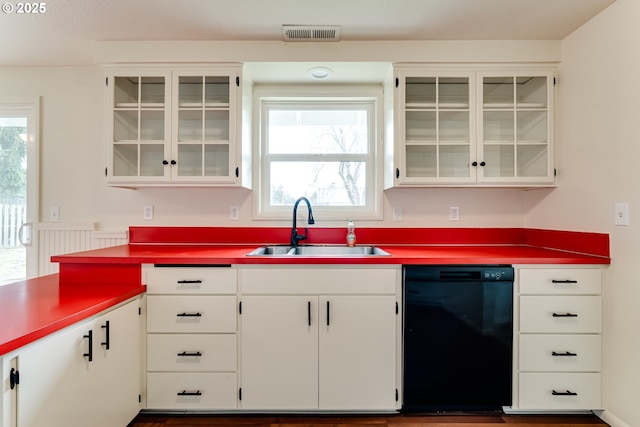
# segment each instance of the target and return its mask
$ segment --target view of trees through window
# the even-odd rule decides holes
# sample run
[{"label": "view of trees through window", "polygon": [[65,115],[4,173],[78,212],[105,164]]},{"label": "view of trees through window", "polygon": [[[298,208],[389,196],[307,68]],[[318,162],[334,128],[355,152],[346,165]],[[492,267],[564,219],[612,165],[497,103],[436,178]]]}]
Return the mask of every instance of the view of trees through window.
[{"label": "view of trees through window", "polygon": [[24,278],[26,270],[25,257],[25,248],[21,245],[18,234],[20,227],[26,220],[26,191],[27,169],[26,159],[27,121],[26,117],[6,117],[0,116],[0,286]]},{"label": "view of trees through window", "polygon": [[366,186],[367,164],[370,157],[369,110],[361,107],[304,108],[297,106],[279,106],[270,109],[268,117],[267,153],[270,187],[270,202],[272,206],[291,206],[299,196],[306,196],[314,206],[364,206],[366,202]]}]

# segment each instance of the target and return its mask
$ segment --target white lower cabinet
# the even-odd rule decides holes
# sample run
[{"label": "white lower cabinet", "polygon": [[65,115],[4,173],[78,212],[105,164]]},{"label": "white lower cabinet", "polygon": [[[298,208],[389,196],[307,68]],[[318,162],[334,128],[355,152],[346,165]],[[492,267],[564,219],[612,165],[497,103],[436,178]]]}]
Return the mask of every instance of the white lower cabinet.
[{"label": "white lower cabinet", "polygon": [[143,268],[147,286],[146,408],[156,410],[227,410],[237,408],[238,397],[237,368],[237,270],[228,266],[222,267],[204,266],[200,267],[152,266],[148,265]]},{"label": "white lower cabinet", "polygon": [[569,266],[565,267],[549,266],[527,266],[518,269],[518,279],[516,297],[517,312],[515,358],[513,409],[523,411],[559,411],[594,410],[602,408],[601,388],[602,342],[602,271],[600,267],[584,266]]},{"label": "white lower cabinet", "polygon": [[135,417],[140,408],[139,400],[141,390],[139,361],[141,356],[139,298],[93,319],[76,325],[38,341],[16,352],[9,368],[19,373],[19,382],[11,391],[13,398],[2,400],[15,403],[15,407],[9,408],[15,414],[4,417],[2,426],[33,427],[62,427],[88,425],[99,427],[125,426]]},{"label": "white lower cabinet", "polygon": [[297,267],[286,268],[242,268],[240,275],[242,312],[240,317],[241,325],[241,408],[252,410],[295,410],[392,411],[399,408],[400,315],[399,310],[400,269],[393,266],[384,268],[332,266],[328,269],[315,266]]}]

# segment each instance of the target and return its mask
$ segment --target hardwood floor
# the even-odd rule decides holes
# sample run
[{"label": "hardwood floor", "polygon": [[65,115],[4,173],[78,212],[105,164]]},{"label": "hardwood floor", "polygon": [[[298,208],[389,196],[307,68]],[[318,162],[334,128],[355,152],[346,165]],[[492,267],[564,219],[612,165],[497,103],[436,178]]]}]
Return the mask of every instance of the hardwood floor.
[{"label": "hardwood floor", "polygon": [[420,415],[406,414],[382,416],[334,416],[274,415],[222,415],[218,416],[192,415],[179,415],[171,416],[147,414],[142,414],[130,423],[128,427],[202,427],[206,426],[289,427],[346,427],[350,426],[363,427],[504,427],[556,427],[560,426],[579,427],[609,426],[595,415],[512,415],[494,414],[470,415],[446,414]]}]

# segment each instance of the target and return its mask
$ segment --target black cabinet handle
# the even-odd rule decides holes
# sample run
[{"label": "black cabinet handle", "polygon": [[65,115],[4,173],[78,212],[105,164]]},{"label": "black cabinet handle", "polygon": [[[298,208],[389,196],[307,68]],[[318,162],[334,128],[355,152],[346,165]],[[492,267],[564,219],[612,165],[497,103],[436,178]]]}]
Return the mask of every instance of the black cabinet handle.
[{"label": "black cabinet handle", "polygon": [[177,354],[177,356],[182,357],[198,357],[202,356],[202,353],[200,351],[194,352],[188,352],[184,351],[182,352]]},{"label": "black cabinet handle", "polygon": [[198,312],[196,313],[187,313],[183,312],[176,315],[178,317],[202,317],[202,314]]},{"label": "black cabinet handle", "polygon": [[311,301],[308,301],[308,326],[311,326]]},{"label": "black cabinet handle", "polygon": [[202,283],[202,280],[178,280],[177,283],[180,284],[198,284]]},{"label": "black cabinet handle", "polygon": [[575,284],[579,282],[576,280],[557,280],[553,279],[552,282],[552,283],[557,284],[563,284],[561,283],[568,284]]},{"label": "black cabinet handle", "polygon": [[572,392],[568,390],[563,392],[559,392],[555,390],[552,390],[552,395],[557,396],[577,396],[578,394],[574,392]]},{"label": "black cabinet handle", "polygon": [[11,368],[10,373],[10,389],[13,390],[19,383],[19,373],[15,368]]},{"label": "black cabinet handle", "polygon": [[330,303],[328,300],[326,304],[326,308],[327,314],[326,312],[327,322],[327,326],[331,325],[330,324]]},{"label": "black cabinet handle", "polygon": [[486,166],[486,162],[482,161],[479,165],[483,167]]},{"label": "black cabinet handle", "polygon": [[170,163],[166,160],[163,160],[162,163],[163,165],[167,165]]},{"label": "black cabinet handle", "polygon": [[203,393],[198,390],[196,391],[189,391],[183,390],[182,392],[178,392],[177,395],[180,396],[201,396],[202,394]]},{"label": "black cabinet handle", "polygon": [[552,356],[577,356],[577,353],[573,353],[568,351],[559,353],[554,351],[552,351]]},{"label": "black cabinet handle", "polygon": [[83,338],[87,338],[88,340],[88,352],[83,354],[83,357],[87,357],[90,363],[93,359],[93,353],[92,349],[93,339],[93,331],[89,330],[87,335],[84,335]]},{"label": "black cabinet handle", "polygon": [[102,329],[105,329],[105,341],[100,344],[105,347],[105,351],[110,349],[110,323],[111,322],[107,321],[104,323],[106,324],[101,326]]},{"label": "black cabinet handle", "polygon": [[473,161],[471,165],[475,167],[479,166],[478,165],[478,162],[477,161]]},{"label": "black cabinet handle", "polygon": [[236,167],[235,172],[235,176],[238,177],[239,177],[239,167]]},{"label": "black cabinet handle", "polygon": [[174,160],[171,160],[170,163],[171,165],[175,165],[178,163]]},{"label": "black cabinet handle", "polygon": [[399,173],[399,168],[396,168],[396,172],[395,174],[397,180],[399,177],[400,171]]},{"label": "black cabinet handle", "polygon": [[578,317],[578,314],[570,313],[555,313],[555,312],[551,315],[554,317]]}]

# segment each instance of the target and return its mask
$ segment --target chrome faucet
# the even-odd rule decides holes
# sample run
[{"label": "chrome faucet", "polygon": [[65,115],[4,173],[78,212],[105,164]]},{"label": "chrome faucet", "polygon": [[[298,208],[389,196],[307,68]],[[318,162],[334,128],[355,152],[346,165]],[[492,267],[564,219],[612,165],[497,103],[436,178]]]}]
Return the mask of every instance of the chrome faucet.
[{"label": "chrome faucet", "polygon": [[312,226],[315,222],[310,202],[306,197],[301,197],[294,202],[293,213],[293,222],[290,242],[291,246],[298,246],[298,242],[302,240],[306,240],[308,236],[308,230],[309,229],[305,228],[305,234],[298,234],[297,225],[297,209],[299,202],[303,201],[307,204],[308,210],[308,224]]}]

